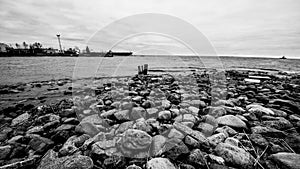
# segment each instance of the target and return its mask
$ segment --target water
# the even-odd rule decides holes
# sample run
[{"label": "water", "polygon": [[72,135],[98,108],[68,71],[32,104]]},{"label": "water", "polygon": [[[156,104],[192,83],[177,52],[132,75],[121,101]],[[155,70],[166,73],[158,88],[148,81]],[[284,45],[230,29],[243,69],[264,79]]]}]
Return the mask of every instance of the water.
[{"label": "water", "polygon": [[236,67],[252,68],[275,69],[285,71],[300,72],[300,60],[292,59],[288,59],[284,60],[271,58],[253,58],[231,57],[222,57],[219,59],[216,57],[208,57],[172,56],[132,56],[128,57],[114,57],[110,58],[88,57],[80,57],[76,58],[72,57],[16,57],[0,58],[1,62],[0,63],[0,84],[12,84],[21,82],[24,83],[35,81],[39,81],[55,79],[70,78],[82,78],[89,77],[134,75],[137,71],[137,66],[148,63],[149,67],[155,69],[181,67],[179,68],[190,67],[209,67],[229,69]]}]

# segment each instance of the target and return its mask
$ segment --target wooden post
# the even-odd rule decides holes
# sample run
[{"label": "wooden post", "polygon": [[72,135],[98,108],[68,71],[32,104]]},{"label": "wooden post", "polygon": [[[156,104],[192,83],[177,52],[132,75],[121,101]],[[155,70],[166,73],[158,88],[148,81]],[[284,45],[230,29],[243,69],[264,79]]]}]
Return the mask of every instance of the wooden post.
[{"label": "wooden post", "polygon": [[144,74],[147,75],[148,69],[148,64],[144,64]]},{"label": "wooden post", "polygon": [[141,68],[142,67],[138,66],[138,74],[141,74]]}]

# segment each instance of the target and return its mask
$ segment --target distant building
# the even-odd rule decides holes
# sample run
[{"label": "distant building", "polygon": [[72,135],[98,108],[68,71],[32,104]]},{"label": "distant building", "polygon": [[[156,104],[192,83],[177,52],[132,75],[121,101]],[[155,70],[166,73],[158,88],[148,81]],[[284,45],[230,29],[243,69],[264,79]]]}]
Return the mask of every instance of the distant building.
[{"label": "distant building", "polygon": [[43,49],[43,51],[47,54],[51,54],[49,55],[54,54],[60,53],[59,52],[59,50],[57,49],[49,48],[47,49]]},{"label": "distant building", "polygon": [[0,43],[0,52],[7,52],[7,48],[9,48],[9,46],[8,45],[4,43]]}]

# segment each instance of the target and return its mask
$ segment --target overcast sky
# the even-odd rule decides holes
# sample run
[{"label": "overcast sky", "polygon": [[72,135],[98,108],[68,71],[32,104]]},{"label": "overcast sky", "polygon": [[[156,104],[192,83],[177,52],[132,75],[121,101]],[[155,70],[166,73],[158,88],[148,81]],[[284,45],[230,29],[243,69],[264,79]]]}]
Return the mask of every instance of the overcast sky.
[{"label": "overcast sky", "polygon": [[[300,0],[225,0],[191,0],[187,1],[181,0],[100,0],[0,0],[0,42],[9,43],[21,43],[25,41],[29,43],[36,42],[41,42],[44,46],[58,48],[56,34],[61,34],[63,46],[67,48],[77,46],[83,49],[96,32],[111,23],[124,17],[142,13],[157,13],[166,14],[183,19],[193,25],[206,36],[215,48],[218,54],[235,55],[283,55],[296,57],[300,57]],[[163,53],[186,53],[189,51],[173,40],[165,37],[158,37],[154,35],[146,35],[141,37],[134,37],[121,44],[119,49],[132,50],[136,45],[151,46],[140,52],[150,53],[152,52]],[[109,41],[111,38],[108,32],[106,36],[100,38],[99,41]],[[98,48],[93,50],[103,50],[100,43]],[[157,48],[158,45],[167,47]]]}]

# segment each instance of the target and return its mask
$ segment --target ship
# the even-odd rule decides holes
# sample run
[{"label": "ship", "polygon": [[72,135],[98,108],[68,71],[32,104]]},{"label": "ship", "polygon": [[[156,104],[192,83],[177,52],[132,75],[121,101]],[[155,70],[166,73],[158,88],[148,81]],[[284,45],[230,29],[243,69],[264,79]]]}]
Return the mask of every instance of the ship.
[{"label": "ship", "polygon": [[103,56],[106,57],[121,56],[130,56],[134,53],[130,52],[114,52],[110,50]]},{"label": "ship", "polygon": [[284,56],[283,56],[279,59],[288,59]]}]

